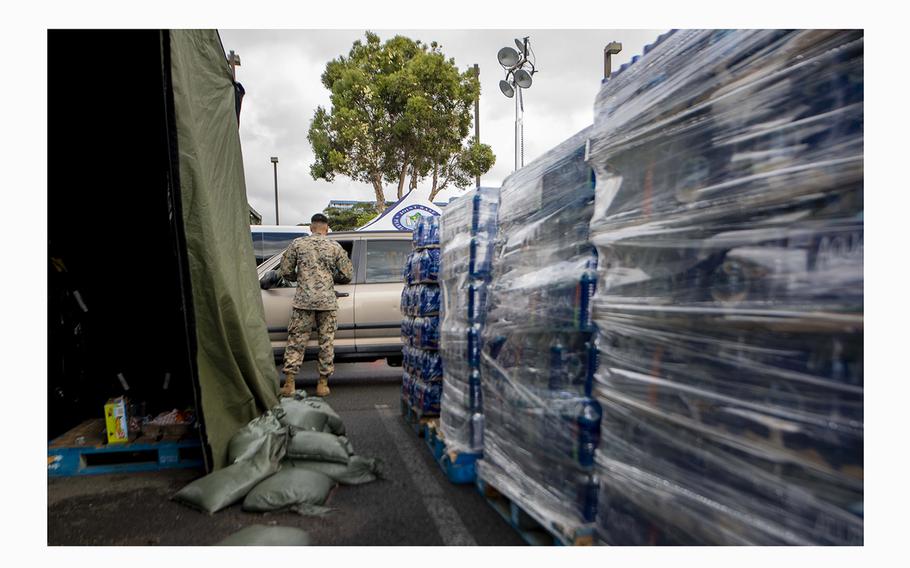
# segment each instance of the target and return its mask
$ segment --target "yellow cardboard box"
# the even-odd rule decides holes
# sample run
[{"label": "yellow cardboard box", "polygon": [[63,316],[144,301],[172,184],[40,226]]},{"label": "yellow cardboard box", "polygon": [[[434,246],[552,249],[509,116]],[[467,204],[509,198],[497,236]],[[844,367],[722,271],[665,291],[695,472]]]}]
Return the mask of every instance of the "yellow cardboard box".
[{"label": "yellow cardboard box", "polygon": [[124,443],[129,441],[128,432],[127,399],[121,395],[120,397],[109,399],[105,406],[105,418],[108,443]]}]

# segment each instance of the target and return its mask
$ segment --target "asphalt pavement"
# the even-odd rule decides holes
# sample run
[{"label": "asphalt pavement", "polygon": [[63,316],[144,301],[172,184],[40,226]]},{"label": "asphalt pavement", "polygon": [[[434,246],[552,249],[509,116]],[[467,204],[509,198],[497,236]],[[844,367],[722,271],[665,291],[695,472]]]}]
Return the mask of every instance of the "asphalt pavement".
[{"label": "asphalt pavement", "polygon": [[[383,479],[360,486],[337,486],[326,505],[335,510],[323,518],[305,517],[293,513],[259,514],[242,512],[239,504],[209,516],[169,500],[173,494],[202,473],[184,470],[128,475],[110,475],[48,480],[48,545],[210,545],[251,524],[271,524],[306,529],[315,545],[524,545],[517,533],[491,509],[472,485],[458,486],[449,483],[422,441],[399,415],[400,370],[381,362],[338,365],[330,386],[329,402],[342,417],[357,454],[381,459]],[[298,376],[298,386],[310,391],[315,388],[315,364],[306,363]]]}]

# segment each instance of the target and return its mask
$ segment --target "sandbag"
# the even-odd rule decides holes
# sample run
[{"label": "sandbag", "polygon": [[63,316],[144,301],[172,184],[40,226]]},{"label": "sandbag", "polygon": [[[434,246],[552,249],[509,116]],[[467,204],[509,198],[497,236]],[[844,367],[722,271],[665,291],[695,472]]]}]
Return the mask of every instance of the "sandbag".
[{"label": "sandbag", "polygon": [[306,546],[310,544],[310,537],[306,532],[298,528],[275,526],[251,525],[240,530],[217,543],[218,546]]},{"label": "sandbag", "polygon": [[374,481],[379,477],[379,465],[376,459],[353,455],[347,464],[329,462],[305,460],[287,460],[282,467],[286,468],[291,467],[300,468],[319,472],[326,475],[338,483],[349,485],[355,485],[367,483]]},{"label": "sandbag", "polygon": [[269,433],[280,432],[287,433],[287,427],[281,424],[278,417],[284,414],[282,409],[276,407],[276,411],[269,411],[262,416],[252,420],[232,437],[228,446],[228,463],[234,463],[251,457],[265,440]]},{"label": "sandbag", "polygon": [[264,512],[284,510],[290,508],[304,513],[317,514],[329,510],[322,507],[336,482],[328,476],[316,471],[301,468],[289,467],[283,467],[279,472],[264,480],[254,487],[247,495],[243,503],[243,510],[251,512]]},{"label": "sandbag", "polygon": [[309,431],[297,431],[291,437],[287,450],[287,457],[294,459],[334,462],[348,464],[350,457],[354,453],[353,448],[349,440],[343,436],[336,436],[330,433]]},{"label": "sandbag", "polygon": [[252,456],[194,481],[179,491],[173,498],[178,501],[211,514],[231,505],[240,500],[261,481],[278,471],[280,461],[286,453],[288,436],[282,432],[271,432],[266,434],[264,440]]},{"label": "sandbag", "polygon": [[284,411],[284,416],[280,418],[282,424],[289,426],[297,430],[324,432],[329,432],[336,435],[345,435],[345,428],[343,422],[338,414],[332,409],[330,405],[320,398],[311,397],[305,398],[297,395],[293,397],[282,398],[280,406]]}]

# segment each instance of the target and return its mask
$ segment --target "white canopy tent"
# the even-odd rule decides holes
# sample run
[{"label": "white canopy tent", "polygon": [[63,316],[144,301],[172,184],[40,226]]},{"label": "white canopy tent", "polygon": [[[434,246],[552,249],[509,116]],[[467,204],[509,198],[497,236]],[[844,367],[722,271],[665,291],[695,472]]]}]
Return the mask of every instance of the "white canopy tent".
[{"label": "white canopy tent", "polygon": [[412,231],[421,217],[441,215],[441,210],[429,200],[429,191],[420,189],[414,189],[405,194],[400,200],[388,208],[382,213],[362,227],[357,231]]}]

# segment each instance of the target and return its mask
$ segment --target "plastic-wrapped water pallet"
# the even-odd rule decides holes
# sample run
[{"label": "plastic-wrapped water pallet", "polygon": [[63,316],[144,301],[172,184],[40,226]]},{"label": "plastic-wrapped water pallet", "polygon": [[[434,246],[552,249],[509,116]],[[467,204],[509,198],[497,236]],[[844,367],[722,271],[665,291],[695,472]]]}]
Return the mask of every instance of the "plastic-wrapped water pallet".
[{"label": "plastic-wrapped water pallet", "polygon": [[497,216],[499,204],[499,188],[479,188],[459,197],[448,204],[440,220],[442,263],[440,276],[443,300],[443,313],[440,336],[440,347],[445,369],[439,430],[446,441],[446,452],[454,462],[472,464],[483,451],[483,409],[481,391],[482,380],[479,353],[481,332],[485,317],[487,288],[491,276],[493,246],[497,231]]},{"label": "plastic-wrapped water pallet", "polygon": [[402,387],[402,414],[419,436],[423,434],[427,420],[438,416],[442,391],[442,359],[439,353],[439,335],[441,304],[441,296],[438,283],[441,253],[439,247],[439,232],[438,217],[422,217],[415,227],[413,234],[414,251],[408,256],[403,272],[406,285],[402,292],[400,306],[403,317],[401,327],[403,364]]},{"label": "plastic-wrapped water pallet", "polygon": [[478,464],[478,478],[506,495],[523,511],[532,511],[546,524],[560,527],[566,535],[588,530],[595,519],[598,487],[594,475],[594,457],[600,433],[600,407],[591,395],[597,361],[591,313],[591,299],[596,283],[596,251],[587,238],[594,200],[594,175],[584,160],[589,127],[506,179],[501,190],[498,236],[492,259],[492,276],[486,296],[486,323],[482,330],[481,359],[484,424],[483,458]]},{"label": "plastic-wrapped water pallet", "polygon": [[599,329],[599,365],[595,395],[603,408],[601,447],[597,459],[600,490],[598,537],[608,544],[863,544],[863,31],[811,30],[686,30],[667,35],[635,63],[604,83],[596,103],[588,160],[597,173],[597,194],[590,235],[599,252],[599,277],[593,317]]}]

